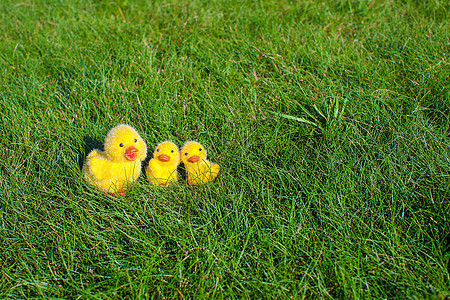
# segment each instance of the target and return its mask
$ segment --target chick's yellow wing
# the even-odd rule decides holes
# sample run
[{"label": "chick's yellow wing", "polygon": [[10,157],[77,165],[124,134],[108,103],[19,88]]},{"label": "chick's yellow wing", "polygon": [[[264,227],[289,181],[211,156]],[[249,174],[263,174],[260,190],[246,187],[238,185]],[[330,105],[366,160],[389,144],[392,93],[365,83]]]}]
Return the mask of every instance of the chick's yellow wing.
[{"label": "chick's yellow wing", "polygon": [[107,179],[111,177],[111,166],[112,162],[107,159],[103,153],[96,149],[93,149],[86,159],[86,170],[89,174],[94,180],[99,181]]}]

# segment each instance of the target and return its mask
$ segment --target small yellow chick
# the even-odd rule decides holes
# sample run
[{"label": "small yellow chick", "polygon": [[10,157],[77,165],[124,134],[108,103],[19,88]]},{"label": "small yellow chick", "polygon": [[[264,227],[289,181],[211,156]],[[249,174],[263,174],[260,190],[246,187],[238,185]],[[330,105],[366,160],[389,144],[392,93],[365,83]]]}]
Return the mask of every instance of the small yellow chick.
[{"label": "small yellow chick", "polygon": [[171,183],[179,180],[177,170],[177,168],[181,160],[180,157],[180,153],[177,146],[173,143],[168,141],[164,141],[157,145],[154,151],[153,156],[148,165],[146,169],[147,178],[153,185],[158,186],[167,187]]},{"label": "small yellow chick", "polygon": [[104,144],[105,151],[101,151],[97,149],[92,150],[87,157],[83,169],[83,173],[86,181],[96,186],[106,193],[118,193],[124,195],[129,184],[136,180],[140,174],[142,161],[146,158],[147,150],[146,144],[134,128],[125,124],[119,124],[113,128],[107,133]]},{"label": "small yellow chick", "polygon": [[208,183],[214,180],[214,179],[219,174],[220,167],[217,163],[212,163],[206,159],[207,157],[207,151],[202,145],[197,142],[193,141],[188,141],[182,146],[181,153],[181,159],[185,165],[187,176],[187,183],[190,185],[199,185]]}]

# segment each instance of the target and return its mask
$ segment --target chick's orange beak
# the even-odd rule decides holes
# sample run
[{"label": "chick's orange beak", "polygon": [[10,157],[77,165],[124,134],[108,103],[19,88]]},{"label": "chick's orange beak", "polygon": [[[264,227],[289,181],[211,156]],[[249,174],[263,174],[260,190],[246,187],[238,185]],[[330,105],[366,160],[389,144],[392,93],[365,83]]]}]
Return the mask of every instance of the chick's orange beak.
[{"label": "chick's orange beak", "polygon": [[138,149],[136,147],[132,146],[129,146],[125,151],[124,157],[130,161],[132,161],[136,160],[137,156]]},{"label": "chick's orange beak", "polygon": [[158,156],[158,159],[163,162],[169,162],[170,160],[170,156],[163,154],[162,154]]},{"label": "chick's orange beak", "polygon": [[201,158],[197,155],[195,155],[188,158],[190,159],[186,160],[191,163],[194,163],[199,161],[200,159]]}]

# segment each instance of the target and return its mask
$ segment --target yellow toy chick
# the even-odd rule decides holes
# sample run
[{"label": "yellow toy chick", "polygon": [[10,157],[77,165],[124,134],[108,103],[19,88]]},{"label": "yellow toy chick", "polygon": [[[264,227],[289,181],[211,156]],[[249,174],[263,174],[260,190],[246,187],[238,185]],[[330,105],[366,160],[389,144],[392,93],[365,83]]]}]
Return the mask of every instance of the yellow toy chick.
[{"label": "yellow toy chick", "polygon": [[168,141],[164,141],[157,145],[154,151],[153,156],[148,165],[146,169],[147,178],[153,185],[158,186],[167,187],[171,183],[179,180],[177,170],[177,168],[180,162],[180,153],[177,146],[173,143]]},{"label": "yellow toy chick", "polygon": [[104,143],[105,152],[97,149],[92,150],[87,157],[83,169],[83,173],[86,181],[99,188],[106,193],[118,193],[124,195],[129,184],[136,180],[140,174],[142,161],[146,158],[147,150],[146,144],[134,128],[125,124],[119,124],[110,130],[107,134]]},{"label": "yellow toy chick", "polygon": [[187,176],[187,183],[190,185],[199,185],[208,183],[214,180],[217,176],[220,170],[220,166],[207,160],[207,151],[202,145],[197,142],[193,141],[188,141],[182,146],[181,153],[181,159],[185,165]]}]

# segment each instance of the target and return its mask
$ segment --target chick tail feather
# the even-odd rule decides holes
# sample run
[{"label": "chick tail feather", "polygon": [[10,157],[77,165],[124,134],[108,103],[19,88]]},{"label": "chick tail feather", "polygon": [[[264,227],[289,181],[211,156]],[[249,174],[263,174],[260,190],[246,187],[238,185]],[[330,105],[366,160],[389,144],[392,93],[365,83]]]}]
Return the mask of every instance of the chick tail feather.
[{"label": "chick tail feather", "polygon": [[214,175],[215,178],[218,174],[220,170],[220,165],[216,164],[217,163],[212,163],[211,170],[211,171]]}]

